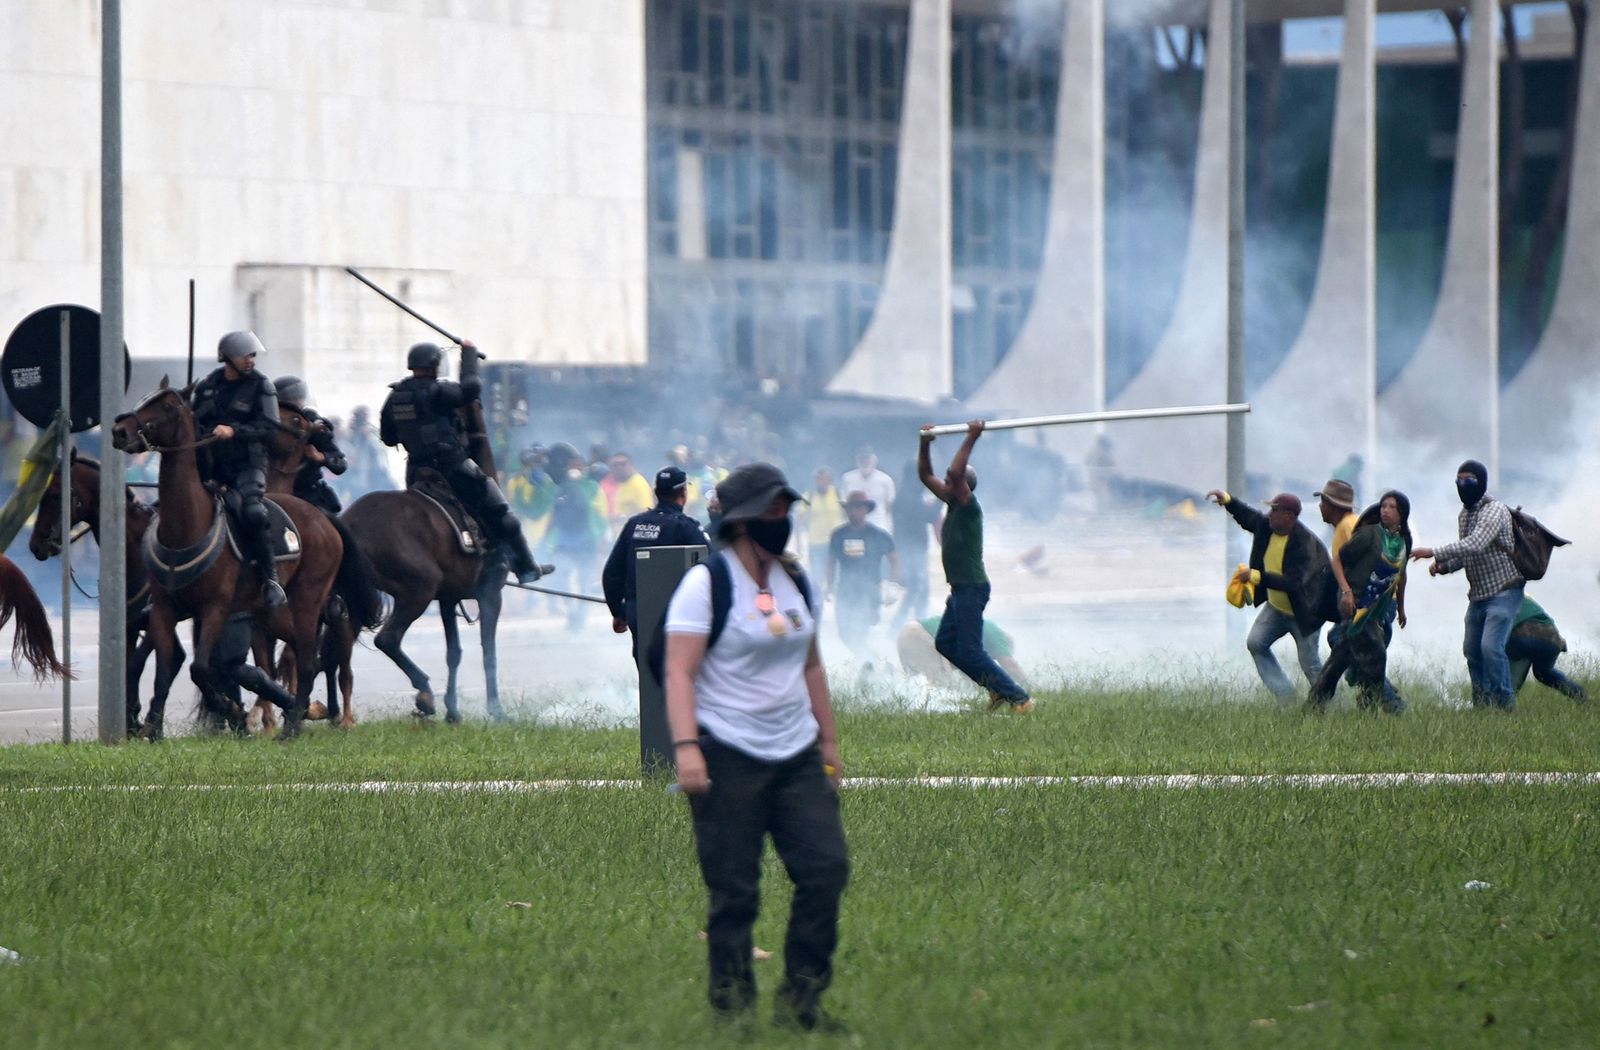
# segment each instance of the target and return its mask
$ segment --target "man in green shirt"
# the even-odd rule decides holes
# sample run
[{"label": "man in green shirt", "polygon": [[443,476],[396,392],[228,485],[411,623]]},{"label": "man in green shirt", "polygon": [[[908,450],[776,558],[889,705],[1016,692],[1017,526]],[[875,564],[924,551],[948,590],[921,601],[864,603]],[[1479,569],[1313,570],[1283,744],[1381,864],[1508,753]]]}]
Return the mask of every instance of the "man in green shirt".
[{"label": "man in green shirt", "polygon": [[1507,641],[1506,653],[1511,665],[1511,683],[1514,691],[1520,690],[1531,670],[1538,681],[1579,703],[1587,700],[1584,688],[1556,668],[1556,659],[1567,650],[1567,643],[1546,611],[1531,598],[1524,595]]},{"label": "man in green shirt", "polygon": [[983,563],[983,514],[975,495],[977,473],[969,464],[970,455],[986,424],[981,419],[968,423],[967,434],[941,480],[931,468],[930,447],[935,438],[930,425],[922,427],[917,470],[923,485],[948,507],[942,533],[942,560],[950,593],[935,641],[937,652],[989,693],[991,710],[1006,708],[1021,713],[1032,711],[1035,702],[986,652],[983,641],[983,613],[990,597],[990,585]]}]

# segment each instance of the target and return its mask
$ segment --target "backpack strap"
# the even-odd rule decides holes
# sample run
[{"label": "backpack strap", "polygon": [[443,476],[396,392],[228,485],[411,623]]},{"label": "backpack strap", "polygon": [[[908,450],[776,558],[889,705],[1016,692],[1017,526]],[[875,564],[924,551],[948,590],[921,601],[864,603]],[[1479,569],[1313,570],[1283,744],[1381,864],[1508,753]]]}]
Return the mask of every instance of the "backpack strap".
[{"label": "backpack strap", "polygon": [[[706,645],[707,651],[714,646],[726,624],[732,604],[732,575],[727,561],[728,555],[719,549],[705,563],[710,574],[712,619]],[[798,563],[785,558],[780,560],[780,564],[801,593],[809,611],[815,616],[816,607],[812,589],[806,573]]]}]

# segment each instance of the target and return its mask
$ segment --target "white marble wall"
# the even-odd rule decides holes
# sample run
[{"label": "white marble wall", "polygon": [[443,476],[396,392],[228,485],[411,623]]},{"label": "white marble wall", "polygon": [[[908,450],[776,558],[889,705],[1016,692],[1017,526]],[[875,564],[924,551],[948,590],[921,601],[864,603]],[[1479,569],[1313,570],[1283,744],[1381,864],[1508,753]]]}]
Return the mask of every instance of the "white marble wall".
[{"label": "white marble wall", "polygon": [[[301,365],[327,407],[377,397],[376,378],[400,372],[405,344],[426,332],[352,303],[366,292],[336,269],[346,264],[421,274],[443,323],[478,341],[493,359],[572,363],[641,363],[645,358],[645,161],[644,10],[639,0],[142,0],[124,5],[127,334],[135,356],[182,355],[187,337],[187,277],[198,278],[198,344],[204,352],[222,331],[260,321],[280,339],[269,350]],[[0,329],[50,301],[98,301],[99,0],[0,0]],[[263,281],[264,267],[305,267],[299,276]],[[297,324],[283,316],[297,297],[303,312]],[[268,374],[289,370],[263,361]]]}]

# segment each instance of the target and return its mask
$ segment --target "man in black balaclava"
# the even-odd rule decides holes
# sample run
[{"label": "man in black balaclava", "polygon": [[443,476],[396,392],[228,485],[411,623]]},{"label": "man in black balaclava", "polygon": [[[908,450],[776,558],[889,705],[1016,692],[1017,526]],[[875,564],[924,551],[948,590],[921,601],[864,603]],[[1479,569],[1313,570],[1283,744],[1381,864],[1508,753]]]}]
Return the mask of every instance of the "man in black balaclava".
[{"label": "man in black balaclava", "polygon": [[1523,598],[1525,582],[1512,561],[1514,534],[1510,509],[1487,492],[1488,469],[1479,461],[1467,460],[1458,468],[1455,483],[1463,508],[1458,517],[1458,541],[1436,548],[1419,547],[1413,550],[1412,559],[1433,559],[1430,575],[1442,575],[1465,568],[1469,584],[1469,606],[1465,626],[1464,650],[1472,685],[1472,704],[1513,710],[1515,702],[1505,645]]}]

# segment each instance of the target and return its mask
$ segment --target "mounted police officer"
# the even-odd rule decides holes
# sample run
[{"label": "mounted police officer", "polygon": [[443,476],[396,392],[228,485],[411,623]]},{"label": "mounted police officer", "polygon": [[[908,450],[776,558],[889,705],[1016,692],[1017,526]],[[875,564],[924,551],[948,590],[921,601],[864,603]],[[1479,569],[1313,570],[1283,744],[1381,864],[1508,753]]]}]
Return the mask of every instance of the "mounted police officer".
[{"label": "mounted police officer", "polygon": [[344,475],[348,466],[346,456],[334,440],[334,430],[330,421],[320,415],[308,403],[308,387],[304,380],[294,376],[283,376],[274,381],[279,403],[295,409],[305,417],[311,428],[307,438],[303,462],[294,479],[293,494],[332,516],[338,515],[342,509],[341,501],[323,476],[324,469],[335,476]]},{"label": "mounted police officer", "polygon": [[278,397],[272,382],[254,368],[257,355],[264,349],[254,332],[238,331],[225,334],[218,344],[218,357],[223,363],[195,385],[192,399],[194,420],[200,436],[218,439],[199,459],[205,479],[230,490],[238,502],[239,540],[247,558],[254,564],[263,579],[262,602],[270,609],[286,603],[268,538],[269,514],[265,501],[269,445],[279,429]]},{"label": "mounted police officer", "polygon": [[654,490],[658,502],[654,508],[632,516],[624,525],[602,572],[602,587],[605,600],[613,615],[613,630],[617,633],[632,631],[637,643],[636,549],[670,546],[711,545],[699,522],[684,512],[687,495],[687,477],[684,471],[674,466],[662,468],[655,476]]},{"label": "mounted police officer", "polygon": [[380,438],[387,446],[404,446],[407,454],[407,486],[414,484],[416,468],[425,466],[438,470],[463,504],[509,552],[510,569],[523,584],[539,579],[540,573],[518,522],[494,478],[487,477],[469,454],[464,425],[457,410],[479,398],[482,383],[478,371],[480,356],[473,342],[464,340],[460,383],[437,378],[443,352],[437,344],[425,342],[411,346],[406,363],[413,375],[393,384],[380,413]]}]

